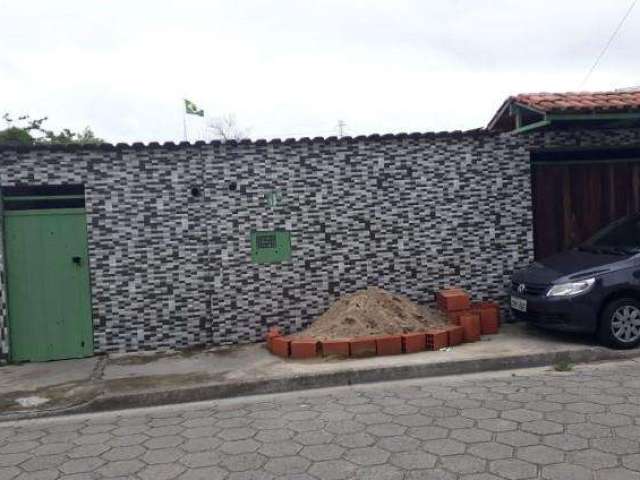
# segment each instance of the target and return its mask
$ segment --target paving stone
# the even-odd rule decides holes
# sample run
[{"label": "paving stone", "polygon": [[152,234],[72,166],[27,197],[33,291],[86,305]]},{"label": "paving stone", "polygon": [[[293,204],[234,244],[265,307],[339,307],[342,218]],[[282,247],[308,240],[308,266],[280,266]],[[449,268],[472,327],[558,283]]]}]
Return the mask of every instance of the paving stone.
[{"label": "paving stone", "polygon": [[[232,472],[237,471],[254,470],[260,468],[267,462],[268,458],[262,455],[255,453],[246,453],[248,454],[230,455],[224,456],[220,462],[220,466]],[[279,457],[283,459],[287,457]]]},{"label": "paving stone", "polygon": [[470,455],[464,454],[462,455],[454,455],[443,457],[441,459],[441,463],[443,468],[452,472],[460,474],[467,474],[481,472],[485,470],[486,461]]},{"label": "paving stone", "polygon": [[[181,480],[225,480],[229,474],[225,471],[217,467],[207,467],[205,468],[193,469],[186,472],[177,477]],[[264,480],[270,480],[272,479],[264,476]],[[256,480],[260,477],[255,477]]]},{"label": "paving stone", "polygon": [[[550,480],[595,480],[595,473],[582,466],[565,463],[544,466],[541,472],[542,478]],[[601,478],[611,480],[609,476]]]},{"label": "paving stone", "polygon": [[546,413],[544,415],[545,419],[565,425],[575,423],[580,423],[586,421],[586,414],[580,413],[564,410]]},{"label": "paving stone", "polygon": [[610,469],[605,469],[598,471],[599,480],[601,479],[606,480],[640,480],[640,473],[623,468],[612,468]]},{"label": "paving stone", "polygon": [[292,431],[285,429],[271,429],[259,431],[255,436],[254,439],[260,442],[270,442],[287,440],[291,439],[295,435]]},{"label": "paving stone", "polygon": [[265,464],[264,468],[268,471],[277,475],[288,475],[305,472],[312,463],[308,460],[299,456],[290,456],[286,457],[282,457],[271,459]]},{"label": "paving stone", "polygon": [[176,478],[187,469],[183,465],[173,463],[175,464],[150,465],[146,467],[141,471],[136,474],[143,480],[170,480]]},{"label": "paving stone", "polygon": [[586,439],[569,434],[557,434],[553,435],[548,435],[543,438],[543,443],[549,446],[563,450],[568,451],[583,449],[588,447],[588,443]]},{"label": "paving stone", "polygon": [[321,480],[340,480],[351,479],[358,467],[352,463],[342,460],[333,460],[329,461],[325,461],[313,463],[309,468],[307,473],[308,473]]},{"label": "paving stone", "polygon": [[[391,465],[375,465],[377,466],[365,467],[361,467],[355,471],[355,478],[359,479],[376,480],[404,480],[404,472]],[[308,480],[312,480],[311,476]]]},{"label": "paving stone", "polygon": [[345,460],[357,465],[375,465],[385,463],[390,456],[390,453],[377,447],[364,447],[362,448],[355,448],[347,451],[344,455]]},{"label": "paving stone", "polygon": [[315,432],[305,432],[296,434],[293,438],[294,442],[304,445],[314,445],[326,443],[330,443],[336,437],[332,434],[328,432],[322,431],[317,431]]},{"label": "paving stone", "polygon": [[611,427],[625,426],[630,424],[631,420],[628,416],[612,413],[598,413],[596,414],[589,415],[589,420],[594,423],[605,425]]},{"label": "paving stone", "polygon": [[640,440],[640,425],[626,425],[628,426],[619,427],[615,428],[616,437],[617,436],[629,439]]},{"label": "paving stone", "polygon": [[639,445],[637,441],[621,438],[599,438],[591,441],[591,446],[596,449],[609,453],[621,455],[635,453],[640,451]]},{"label": "paving stone", "polygon": [[99,468],[96,472],[105,477],[133,477],[133,475],[144,468],[145,464],[137,460],[127,460],[125,461],[113,461],[106,464]]},{"label": "paving stone", "polygon": [[340,445],[346,448],[352,448],[365,447],[373,445],[376,441],[376,437],[366,432],[361,432],[353,434],[341,435],[336,436],[333,443]]},{"label": "paving stone", "polygon": [[452,417],[438,418],[434,420],[434,425],[445,428],[450,429],[458,429],[471,428],[475,426],[475,422],[473,419],[457,416],[459,417]]},{"label": "paving stone", "polygon": [[571,463],[582,465],[592,470],[596,470],[608,467],[613,467],[617,465],[618,461],[617,457],[615,455],[592,449],[587,449],[571,453],[569,457]]},{"label": "paving stone", "polygon": [[534,420],[536,421],[525,422],[520,425],[521,430],[541,435],[545,435],[549,434],[560,433],[564,431],[564,427],[562,424],[545,420]]},{"label": "paving stone", "polygon": [[488,460],[495,460],[513,457],[513,448],[506,445],[494,442],[484,442],[472,445],[468,449],[468,453]]},{"label": "paving stone", "polygon": [[344,453],[345,449],[337,445],[324,444],[320,445],[306,446],[300,451],[300,455],[305,457],[312,461],[320,461],[337,459]]},{"label": "paving stone", "polygon": [[518,428],[518,424],[514,421],[503,419],[487,419],[478,421],[478,428],[480,428],[492,432],[502,432],[515,430]]},{"label": "paving stone", "polygon": [[460,428],[452,431],[450,435],[451,438],[467,443],[481,442],[485,442],[490,441],[493,435],[490,431],[474,428]]},{"label": "paving stone", "polygon": [[197,428],[190,428],[186,429],[180,433],[180,435],[189,439],[192,438],[210,437],[215,435],[222,430],[218,427],[210,426],[205,426]]},{"label": "paving stone", "polygon": [[18,476],[21,472],[22,471],[15,467],[4,467],[0,468],[0,480],[11,480]]},{"label": "paving stone", "polygon": [[66,474],[70,474],[90,472],[95,470],[99,467],[103,465],[105,461],[97,457],[86,457],[84,458],[70,460],[64,463],[59,466],[60,471]]},{"label": "paving stone", "polygon": [[517,449],[516,456],[521,459],[533,463],[542,465],[562,462],[564,458],[564,452],[560,450],[543,445],[534,445]]},{"label": "paving stone", "polygon": [[571,434],[579,436],[587,439],[603,437],[608,437],[612,436],[612,432],[610,428],[606,426],[588,422],[583,423],[568,425],[567,432]]},{"label": "paving stone", "polygon": [[537,473],[537,469],[535,465],[525,461],[517,459],[505,459],[493,461],[489,464],[489,470],[498,475],[510,480],[517,480],[535,477]]},{"label": "paving stone", "polygon": [[422,426],[429,425],[433,422],[433,418],[424,415],[418,414],[414,414],[410,415],[398,415],[392,418],[394,423],[408,427],[417,427]]},{"label": "paving stone", "polygon": [[140,459],[148,464],[152,464],[171,463],[175,462],[182,457],[185,453],[181,450],[174,448],[169,448],[167,449],[160,449],[150,450],[145,453]]},{"label": "paving stone", "polygon": [[498,418],[498,412],[492,409],[482,408],[473,408],[471,409],[465,409],[460,412],[461,416],[478,420],[483,419]]},{"label": "paving stone", "polygon": [[369,425],[366,429],[367,432],[378,437],[391,436],[402,435],[407,431],[407,427],[403,425],[399,425],[394,423],[382,423],[382,424]]},{"label": "paving stone", "polygon": [[519,431],[511,431],[507,432],[501,432],[496,435],[496,441],[501,443],[515,447],[521,447],[539,444],[540,440],[538,436],[530,433]]},{"label": "paving stone", "polygon": [[67,455],[71,458],[94,457],[99,456],[108,450],[110,448],[104,444],[91,444],[89,445],[84,445],[76,447],[68,451]]},{"label": "paving stone", "polygon": [[[250,471],[229,473],[226,477],[221,477],[222,480],[273,480],[276,478],[271,474],[261,470],[252,470]],[[221,471],[225,474],[228,472]]]},{"label": "paving stone", "polygon": [[395,453],[390,457],[390,461],[392,464],[405,470],[433,468],[437,460],[436,456],[417,451],[413,452],[407,452]]},{"label": "paving stone", "polygon": [[222,440],[214,437],[203,437],[201,438],[191,439],[181,444],[180,444],[179,448],[187,452],[198,452],[218,448],[218,446],[222,444]]},{"label": "paving stone", "polygon": [[398,452],[414,451],[420,448],[420,441],[416,439],[406,436],[398,436],[394,437],[386,437],[379,440],[375,445],[386,450],[393,453]]},{"label": "paving stone", "polygon": [[29,459],[30,455],[23,453],[19,453],[15,454],[6,454],[0,455],[0,467],[5,467],[14,466],[19,464]]},{"label": "paving stone", "polygon": [[446,455],[454,455],[464,453],[466,447],[463,443],[456,440],[450,439],[437,439],[433,440],[429,440],[423,443],[422,446],[423,449],[433,454],[441,456]]},{"label": "paving stone", "polygon": [[150,439],[146,435],[138,434],[132,435],[126,435],[118,437],[111,438],[106,444],[113,447],[123,447],[141,444]]},{"label": "paving stone", "polygon": [[[412,470],[406,473],[404,480],[456,480],[457,476],[452,473],[438,468],[439,469]],[[491,478],[486,480],[492,480]]]},{"label": "paving stone", "polygon": [[222,461],[223,455],[222,453],[216,450],[207,451],[187,454],[180,459],[180,462],[190,468],[198,468],[218,465]]},{"label": "paving stone", "polygon": [[543,414],[540,412],[531,410],[523,409],[515,409],[502,412],[501,417],[508,420],[512,420],[520,423],[525,422],[531,422],[543,419]]},{"label": "paving stone", "polygon": [[20,468],[28,472],[32,472],[40,470],[51,469],[56,469],[60,465],[68,459],[63,455],[50,455],[44,456],[34,457],[21,464]]},{"label": "paving stone", "polygon": [[130,460],[142,456],[146,451],[143,447],[135,445],[137,446],[123,447],[118,447],[112,448],[107,451],[101,455],[101,458],[108,461],[115,461]]},{"label": "paving stone", "polygon": [[[55,470],[44,470],[35,472],[23,473],[14,478],[16,480],[55,480],[60,478],[60,473]],[[89,479],[98,478],[96,473],[85,473],[81,474],[68,475],[63,477],[66,480],[85,480]]]},{"label": "paving stone", "polygon": [[407,435],[422,440],[428,440],[442,438],[446,438],[448,435],[448,430],[444,428],[435,426],[427,426],[423,427],[411,428],[407,430]]}]

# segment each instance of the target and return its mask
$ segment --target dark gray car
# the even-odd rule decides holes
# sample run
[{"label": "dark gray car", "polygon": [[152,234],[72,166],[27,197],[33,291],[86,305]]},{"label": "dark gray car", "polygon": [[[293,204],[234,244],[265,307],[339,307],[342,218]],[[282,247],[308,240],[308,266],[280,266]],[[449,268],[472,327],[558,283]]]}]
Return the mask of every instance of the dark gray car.
[{"label": "dark gray car", "polygon": [[536,262],[512,276],[511,308],[515,317],[545,328],[572,332],[595,333],[603,344],[616,348],[630,348],[640,344],[640,213],[619,220],[604,228],[588,241],[576,248]]}]

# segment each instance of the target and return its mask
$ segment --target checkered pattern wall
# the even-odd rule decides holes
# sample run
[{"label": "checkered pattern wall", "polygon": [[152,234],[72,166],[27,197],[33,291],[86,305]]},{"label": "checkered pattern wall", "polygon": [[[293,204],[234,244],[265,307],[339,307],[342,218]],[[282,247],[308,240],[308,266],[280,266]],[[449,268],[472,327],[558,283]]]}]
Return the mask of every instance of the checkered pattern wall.
[{"label": "checkered pattern wall", "polygon": [[[81,183],[85,184],[95,344],[97,352],[150,350],[261,341],[269,327],[277,325],[287,332],[301,330],[341,295],[373,284],[403,294],[421,303],[431,303],[435,289],[457,284],[471,291],[476,298],[503,299],[511,271],[532,259],[532,248],[529,147],[536,145],[602,141],[603,134],[582,133],[522,136],[477,132],[374,137],[181,145],[124,145],[68,149],[0,149],[0,185]],[[250,231],[284,228],[292,233],[292,259],[286,263],[270,265],[251,264]],[[7,359],[9,347],[4,283],[0,284],[0,357]],[[607,141],[626,141],[638,132],[608,132]],[[266,197],[274,193],[278,201],[270,205]]]}]

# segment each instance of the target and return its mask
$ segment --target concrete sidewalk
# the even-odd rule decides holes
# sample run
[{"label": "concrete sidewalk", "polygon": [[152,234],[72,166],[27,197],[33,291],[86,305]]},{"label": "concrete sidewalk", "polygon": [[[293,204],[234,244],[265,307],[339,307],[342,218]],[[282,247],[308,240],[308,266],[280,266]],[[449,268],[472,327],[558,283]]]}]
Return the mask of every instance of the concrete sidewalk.
[{"label": "concrete sidewalk", "polygon": [[33,416],[127,408],[276,392],[390,380],[469,373],[483,371],[551,365],[557,362],[583,363],[640,356],[640,350],[616,351],[597,346],[588,338],[546,333],[519,325],[504,325],[500,334],[483,337],[482,341],[458,346],[447,351],[425,352],[407,355],[341,360],[316,359],[303,361],[283,360],[268,353],[262,344],[184,352],[114,355],[84,359],[0,367],[0,421]]}]

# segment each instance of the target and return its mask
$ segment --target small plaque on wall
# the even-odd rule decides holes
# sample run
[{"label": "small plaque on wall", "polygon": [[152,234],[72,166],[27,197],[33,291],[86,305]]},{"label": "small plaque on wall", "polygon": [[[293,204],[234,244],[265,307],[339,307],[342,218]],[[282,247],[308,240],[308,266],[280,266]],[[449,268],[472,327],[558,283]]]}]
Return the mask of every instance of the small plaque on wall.
[{"label": "small plaque on wall", "polygon": [[258,264],[267,264],[280,263],[289,260],[291,256],[291,239],[290,232],[285,230],[281,230],[261,231],[255,230],[251,232],[251,252],[252,262]]}]

